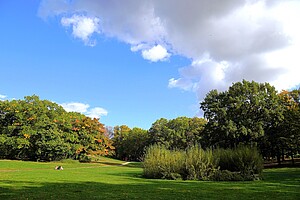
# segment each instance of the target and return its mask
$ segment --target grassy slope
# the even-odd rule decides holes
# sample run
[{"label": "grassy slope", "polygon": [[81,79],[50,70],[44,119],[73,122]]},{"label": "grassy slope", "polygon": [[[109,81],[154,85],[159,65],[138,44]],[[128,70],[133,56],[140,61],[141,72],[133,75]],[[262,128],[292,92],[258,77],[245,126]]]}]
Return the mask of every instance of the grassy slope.
[{"label": "grassy slope", "polygon": [[[265,180],[252,182],[211,182],[189,181],[148,180],[141,178],[142,169],[134,165],[120,166],[122,162],[109,159],[101,159],[101,164],[97,163],[88,164],[76,163],[41,163],[14,161],[0,161],[0,199],[104,199],[183,199],[299,199],[300,195],[300,169],[294,168],[271,169],[265,170]],[[55,165],[64,165],[64,171],[54,170]]]}]

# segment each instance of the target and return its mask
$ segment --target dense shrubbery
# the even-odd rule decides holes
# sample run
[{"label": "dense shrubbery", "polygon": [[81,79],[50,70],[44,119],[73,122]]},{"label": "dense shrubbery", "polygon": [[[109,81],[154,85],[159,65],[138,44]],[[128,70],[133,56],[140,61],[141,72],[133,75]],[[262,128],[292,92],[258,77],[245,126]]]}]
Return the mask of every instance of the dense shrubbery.
[{"label": "dense shrubbery", "polygon": [[258,152],[255,148],[241,147],[234,149],[218,149],[214,151],[210,150],[204,150],[197,146],[193,146],[185,151],[181,150],[169,150],[160,145],[149,146],[145,154],[144,163],[144,176],[148,178],[179,179],[177,178],[192,180],[205,180],[228,181],[254,180],[260,177],[263,167],[262,159]]},{"label": "dense shrubbery", "polygon": [[184,152],[183,151],[184,157],[184,163],[183,168],[181,173],[183,179],[194,180],[209,180],[209,177],[215,172],[217,168],[217,164],[216,159],[214,159],[212,150],[204,150],[198,146],[193,146],[189,148]]},{"label": "dense shrubbery", "polygon": [[246,180],[255,178],[255,174],[261,175],[263,168],[263,160],[256,148],[251,148],[244,146],[239,146],[238,148],[230,149],[218,149],[214,151],[215,158],[218,160],[218,165],[220,168],[220,170],[227,170],[231,172],[235,172],[240,174]]},{"label": "dense shrubbery", "polygon": [[149,147],[146,151],[144,161],[144,176],[148,178],[155,178],[172,179],[176,179],[182,176],[180,174],[182,167],[184,163],[184,155],[182,151],[174,150],[169,150],[163,146],[161,145],[154,145]]}]

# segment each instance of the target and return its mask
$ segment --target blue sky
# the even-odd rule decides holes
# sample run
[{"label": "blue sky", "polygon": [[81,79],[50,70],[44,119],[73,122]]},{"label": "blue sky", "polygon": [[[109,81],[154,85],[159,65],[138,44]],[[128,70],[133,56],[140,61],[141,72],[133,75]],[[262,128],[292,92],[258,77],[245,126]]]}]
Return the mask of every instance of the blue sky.
[{"label": "blue sky", "polygon": [[128,0],[126,5],[114,0],[108,2],[92,0],[76,0],[72,1],[54,0],[41,1],[37,0],[20,1],[14,0],[0,0],[0,68],[1,72],[0,85],[0,99],[21,99],[25,96],[36,94],[42,99],[47,99],[63,105],[67,110],[75,110],[90,116],[97,116],[104,125],[112,126],[125,124],[131,127],[135,126],[147,129],[158,119],[162,117],[170,119],[182,116],[193,117],[199,115],[199,102],[210,89],[224,90],[234,82],[245,79],[271,83],[279,90],[295,87],[300,84],[299,71],[299,63],[296,52],[300,52],[299,26],[297,20],[300,4],[296,1],[276,1],[272,4],[265,1],[232,1],[222,2],[189,0],[185,3],[178,1],[142,1]]},{"label": "blue sky", "polygon": [[112,38],[97,37],[97,45],[93,47],[86,46],[79,40],[72,38],[71,34],[61,27],[58,19],[50,19],[44,20],[38,16],[39,1],[1,1],[0,6],[0,23],[2,28],[0,40],[0,67],[1,71],[0,88],[0,94],[11,98],[21,99],[25,96],[36,94],[41,98],[61,103],[79,102],[85,104],[89,104],[90,108],[101,107],[108,111],[107,116],[102,116],[100,121],[111,126],[124,124],[137,127],[149,128],[153,122],[161,117],[172,118],[179,116],[194,116],[196,111],[192,107],[198,103],[193,93],[168,88],[168,80],[177,74],[177,68],[188,63],[187,59],[176,56],[165,62],[152,63],[144,59],[137,53],[130,52],[130,46]]}]

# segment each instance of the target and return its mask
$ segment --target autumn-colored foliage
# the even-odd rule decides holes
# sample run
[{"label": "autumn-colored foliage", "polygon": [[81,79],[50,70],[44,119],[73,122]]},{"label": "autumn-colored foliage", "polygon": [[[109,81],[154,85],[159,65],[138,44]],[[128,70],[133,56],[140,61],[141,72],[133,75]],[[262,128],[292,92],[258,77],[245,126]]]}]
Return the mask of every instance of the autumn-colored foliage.
[{"label": "autumn-colored foliage", "polygon": [[62,107],[55,103],[45,100],[40,100],[38,96],[29,96],[22,100],[0,101],[0,158],[11,159],[34,160],[58,160],[68,158],[79,159],[87,155],[97,154],[98,155],[111,155],[113,149],[111,142],[104,132],[104,125],[97,119],[92,119],[82,114],[74,112],[67,112]]}]

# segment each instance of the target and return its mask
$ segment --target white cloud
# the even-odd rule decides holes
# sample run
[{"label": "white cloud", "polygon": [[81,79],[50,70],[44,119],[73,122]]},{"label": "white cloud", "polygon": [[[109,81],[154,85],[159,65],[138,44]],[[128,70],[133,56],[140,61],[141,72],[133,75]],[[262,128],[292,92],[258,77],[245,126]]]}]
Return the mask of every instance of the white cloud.
[{"label": "white cloud", "polygon": [[0,93],[0,100],[4,100],[4,99],[8,97],[5,95],[1,95]]},{"label": "white cloud", "polygon": [[108,113],[108,111],[103,108],[97,107],[91,109],[87,112],[87,116],[93,118],[100,118],[102,116],[106,116]]},{"label": "white cloud", "polygon": [[64,16],[61,20],[61,24],[66,27],[72,26],[72,35],[76,38],[82,39],[85,43],[86,45],[93,46],[95,45],[95,41],[92,41],[91,38],[92,34],[97,33],[99,33],[99,27],[98,29],[100,19],[96,17],[93,17],[93,18],[77,15],[76,14],[69,18],[65,17]]},{"label": "white cloud", "polygon": [[78,112],[83,113],[87,112],[87,110],[90,106],[87,104],[80,103],[76,102],[72,102],[68,103],[62,103],[61,106],[68,112]]},{"label": "white cloud", "polygon": [[165,60],[170,57],[170,55],[165,48],[160,45],[157,45],[153,47],[152,48],[147,50],[143,50],[142,53],[143,58],[151,61],[152,62],[162,61]]},{"label": "white cloud", "polygon": [[168,87],[171,88],[175,88],[177,87],[187,91],[192,90],[195,86],[192,81],[188,80],[190,79],[181,78],[175,79],[176,78],[172,78],[170,79],[169,80]]},{"label": "white cloud", "polygon": [[139,44],[131,46],[131,51],[136,52],[142,50],[146,48],[146,45],[144,44]]},{"label": "white cloud", "polygon": [[91,105],[82,103],[76,102],[72,102],[68,103],[64,103],[60,104],[67,112],[78,112],[83,114],[89,117],[94,118],[99,118],[102,116],[106,116],[108,113],[108,111],[103,108],[99,107],[90,108],[90,106]]},{"label": "white cloud", "polygon": [[181,68],[179,71],[181,78],[177,79],[173,78],[169,80],[169,88],[176,87],[184,90],[196,92],[198,99],[202,99],[208,91],[209,92],[212,88],[217,88],[220,90],[226,89],[226,85],[225,73],[228,68],[228,63],[224,62],[218,63],[208,58],[202,58],[201,60],[195,61],[189,66]]},{"label": "white cloud", "polygon": [[273,83],[278,90],[299,85],[300,63],[298,52],[300,52],[300,34],[299,30],[300,8],[300,1],[287,0],[283,1],[275,0],[271,1],[263,0],[229,0],[225,1],[215,0],[129,0],[125,4],[115,0],[106,1],[88,0],[67,1],[63,0],[44,0],[41,5],[40,16],[47,16],[55,15],[62,16],[79,16],[92,20],[89,24],[96,24],[94,28],[89,29],[85,32],[77,31],[85,28],[77,23],[83,19],[65,18],[65,24],[73,27],[73,35],[82,39],[86,38],[90,39],[91,34],[100,33],[107,37],[113,37],[130,45],[132,51],[140,51],[144,58],[154,62],[164,60],[173,54],[179,54],[192,60],[191,65],[180,68],[178,77],[170,77],[169,88],[175,87],[196,92],[200,101],[208,90],[215,89],[224,90],[234,82],[244,79]]}]

